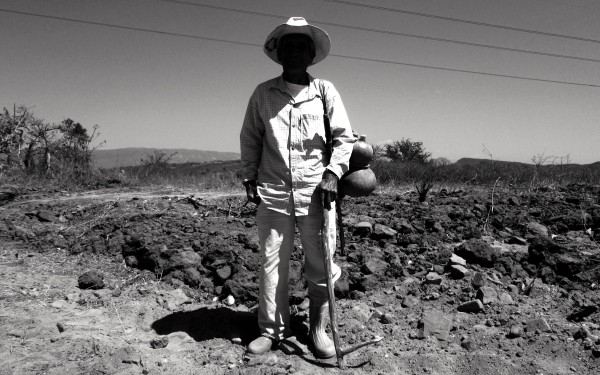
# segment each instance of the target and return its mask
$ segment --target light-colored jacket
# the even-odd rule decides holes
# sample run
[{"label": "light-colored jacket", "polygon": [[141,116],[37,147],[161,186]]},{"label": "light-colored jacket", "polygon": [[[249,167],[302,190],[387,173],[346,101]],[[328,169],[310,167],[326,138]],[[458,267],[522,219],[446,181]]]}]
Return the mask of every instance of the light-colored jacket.
[{"label": "light-colored jacket", "polygon": [[[293,99],[281,75],[257,86],[250,98],[240,134],[242,169],[243,178],[257,180],[259,196],[267,208],[287,214],[306,215],[310,212],[320,212],[320,205],[316,189],[326,168],[340,177],[349,169],[349,160],[355,140],[350,125],[347,114],[339,94],[332,83],[309,76],[310,80],[307,95]],[[323,105],[320,92],[324,93],[333,142],[333,152],[329,161],[326,146]]]}]

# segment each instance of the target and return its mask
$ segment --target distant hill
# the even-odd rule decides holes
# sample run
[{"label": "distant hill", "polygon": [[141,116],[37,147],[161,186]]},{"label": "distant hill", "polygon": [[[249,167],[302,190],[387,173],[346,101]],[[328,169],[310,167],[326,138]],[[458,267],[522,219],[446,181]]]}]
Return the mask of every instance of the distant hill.
[{"label": "distant hill", "polygon": [[168,149],[146,148],[119,148],[121,149],[101,150],[94,150],[94,158],[96,166],[102,168],[113,168],[140,165],[142,159],[154,154],[155,151],[163,152],[168,155],[176,153],[169,161],[169,163],[177,164],[192,163],[204,163],[204,162],[232,160],[240,159],[240,154],[232,152],[224,152],[184,149]]}]

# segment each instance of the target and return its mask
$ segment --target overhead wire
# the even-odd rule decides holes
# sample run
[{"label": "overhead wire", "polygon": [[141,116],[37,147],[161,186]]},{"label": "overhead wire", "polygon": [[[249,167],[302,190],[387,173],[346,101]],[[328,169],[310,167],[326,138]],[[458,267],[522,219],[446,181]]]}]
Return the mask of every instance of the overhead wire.
[{"label": "overhead wire", "polygon": [[[479,47],[513,52],[530,54],[542,56],[569,59],[590,62],[600,62],[600,59],[582,57],[558,54],[536,51],[482,44],[443,38],[434,37],[384,30],[380,29],[349,25],[319,20],[311,19],[313,23],[348,29],[400,36],[421,39],[440,42],[464,45],[474,47]],[[240,13],[282,19],[287,16],[276,14],[245,10],[221,6],[213,5],[182,0],[158,0],[163,2],[180,4],[206,8]]]},{"label": "overhead wire", "polygon": [[600,40],[598,39],[586,38],[570,35],[546,32],[541,31],[496,24],[495,24],[450,17],[442,16],[431,14],[411,11],[394,8],[380,6],[367,4],[357,3],[345,0],[322,0],[322,1],[347,5],[390,12],[406,14],[416,16],[443,20],[447,21],[463,23],[472,25],[488,27],[527,33],[575,40],[600,44]]},{"label": "overhead wire", "polygon": [[[200,36],[196,35],[170,32],[144,28],[119,25],[101,22],[83,20],[72,18],[48,15],[0,8],[0,12],[16,14],[71,22],[134,31],[158,34],[177,37],[184,37],[209,41],[242,45],[262,47],[262,44],[243,42],[225,39]],[[568,85],[600,88],[600,85],[574,82],[545,79],[529,77],[500,74],[459,69],[441,67],[418,64],[414,64],[395,61],[361,57],[329,53],[330,56],[349,59],[374,62],[428,69],[472,74],[488,76],[521,80],[561,84]]]}]

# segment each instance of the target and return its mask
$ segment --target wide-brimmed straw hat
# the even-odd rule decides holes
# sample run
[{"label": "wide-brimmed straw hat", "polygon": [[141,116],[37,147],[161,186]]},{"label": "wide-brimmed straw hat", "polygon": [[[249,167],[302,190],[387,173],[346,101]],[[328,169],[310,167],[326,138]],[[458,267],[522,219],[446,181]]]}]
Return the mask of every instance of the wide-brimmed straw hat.
[{"label": "wide-brimmed straw hat", "polygon": [[277,51],[278,43],[283,36],[290,34],[301,34],[306,35],[313,40],[315,47],[315,57],[310,65],[313,65],[323,60],[329,54],[331,43],[328,34],[322,29],[313,25],[308,24],[306,20],[302,17],[291,17],[287,22],[278,26],[271,32],[267,38],[263,49],[266,55],[272,60],[280,64],[277,57]]}]

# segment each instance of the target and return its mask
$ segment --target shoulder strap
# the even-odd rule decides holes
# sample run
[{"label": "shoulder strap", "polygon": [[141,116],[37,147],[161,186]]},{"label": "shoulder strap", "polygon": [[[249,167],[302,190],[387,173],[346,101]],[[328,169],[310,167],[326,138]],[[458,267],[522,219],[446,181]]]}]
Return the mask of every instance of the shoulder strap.
[{"label": "shoulder strap", "polygon": [[327,105],[325,97],[323,81],[319,79],[319,86],[323,108],[323,115],[325,131],[326,141],[326,152],[328,155],[328,160],[331,156],[333,151],[333,143],[330,122],[328,115]]}]

